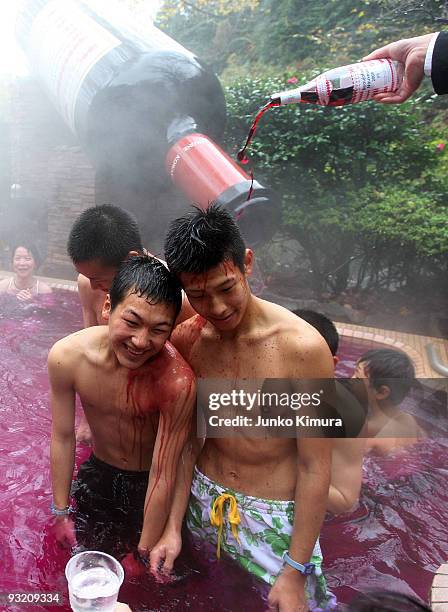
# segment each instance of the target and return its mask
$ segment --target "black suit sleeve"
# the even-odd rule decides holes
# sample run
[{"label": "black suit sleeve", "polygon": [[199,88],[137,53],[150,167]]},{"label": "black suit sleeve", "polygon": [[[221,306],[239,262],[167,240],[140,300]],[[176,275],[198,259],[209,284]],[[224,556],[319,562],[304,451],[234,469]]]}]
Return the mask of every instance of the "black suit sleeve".
[{"label": "black suit sleeve", "polygon": [[441,32],[438,36],[435,43],[432,58],[431,77],[434,90],[437,94],[448,94],[448,32]]}]

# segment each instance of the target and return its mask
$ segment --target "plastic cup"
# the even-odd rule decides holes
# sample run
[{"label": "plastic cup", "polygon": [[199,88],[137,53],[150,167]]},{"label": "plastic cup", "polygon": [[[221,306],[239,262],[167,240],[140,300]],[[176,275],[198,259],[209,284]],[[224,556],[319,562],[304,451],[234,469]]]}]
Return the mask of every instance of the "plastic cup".
[{"label": "plastic cup", "polygon": [[65,571],[68,584],[70,606],[74,612],[113,612],[117,602],[119,590],[124,578],[124,571],[120,563],[114,558],[108,554],[96,551],[85,551],[73,556],[67,564]]}]

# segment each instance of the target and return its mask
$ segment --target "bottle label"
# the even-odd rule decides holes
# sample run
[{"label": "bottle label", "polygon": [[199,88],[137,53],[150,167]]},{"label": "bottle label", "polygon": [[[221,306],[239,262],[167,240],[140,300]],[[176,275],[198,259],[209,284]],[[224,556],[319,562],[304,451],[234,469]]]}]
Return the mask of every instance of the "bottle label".
[{"label": "bottle label", "polygon": [[324,105],[328,105],[330,101],[330,96],[333,89],[333,85],[331,81],[326,77],[325,73],[317,77],[315,81],[317,94],[319,102],[319,104]]},{"label": "bottle label", "polygon": [[271,101],[281,105],[301,102],[306,103],[334,106],[340,106],[372,99],[375,94],[396,91],[401,81],[403,68],[400,63],[387,59],[381,59],[357,63],[336,68],[323,73],[305,85],[295,89],[277,93],[271,95]]},{"label": "bottle label", "polygon": [[120,45],[121,41],[83,12],[70,0],[49,0],[45,6],[38,14],[31,28],[28,55],[31,59],[34,71],[41,77],[55,105],[70,128],[75,132],[75,105],[83,82],[92,67],[112,49]]},{"label": "bottle label", "polygon": [[[398,77],[395,63],[388,59],[381,59],[357,63],[331,70],[326,72],[317,79],[324,77],[331,82],[331,91],[347,91],[351,90],[352,94],[351,102],[355,103],[372,99],[373,96],[378,93],[388,92],[396,90],[398,86]],[[327,98],[321,97],[319,88],[318,87],[319,99],[319,103],[327,105],[333,100],[326,101]]]}]

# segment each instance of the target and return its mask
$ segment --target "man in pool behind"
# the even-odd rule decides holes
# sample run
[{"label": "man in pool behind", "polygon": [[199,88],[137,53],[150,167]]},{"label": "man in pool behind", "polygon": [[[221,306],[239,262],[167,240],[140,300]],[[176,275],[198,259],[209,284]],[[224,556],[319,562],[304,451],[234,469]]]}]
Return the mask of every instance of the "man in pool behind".
[{"label": "man in pool behind", "polygon": [[[51,442],[51,466],[53,497],[53,512],[56,516],[58,540],[74,545],[73,523],[69,513],[71,484],[75,455],[75,396],[79,396],[93,434],[93,454],[80,468],[73,488],[77,509],[77,525],[80,529],[82,544],[116,553],[126,551],[118,540],[122,537],[130,542],[131,547],[137,544],[140,531],[139,549],[144,552],[150,550],[160,537],[170,508],[178,459],[190,429],[195,390],[193,373],[179,353],[167,342],[180,308],[182,298],[179,284],[162,263],[150,256],[135,256],[124,263],[117,274],[103,308],[103,315],[109,326],[89,327],[60,340],[51,349],[48,360],[53,420]],[[112,549],[106,541],[111,535],[115,540]]]},{"label": "man in pool behind", "polygon": [[[328,499],[327,510],[333,514],[345,513],[354,509],[358,503],[362,480],[362,464],[366,446],[365,433],[365,423],[367,410],[362,409],[365,402],[359,403],[351,393],[337,382],[337,392],[339,396],[338,407],[344,414],[344,422],[346,426],[345,436],[334,440],[332,455],[331,478]],[[333,357],[334,365],[338,363],[337,353],[339,344],[339,334],[333,322],[323,314],[312,310],[300,309],[292,312],[314,327],[320,333],[327,343]]]},{"label": "man in pool behind", "polygon": [[[318,538],[327,502],[330,471],[331,441],[323,438],[259,438],[237,437],[215,439],[207,438],[201,451],[194,431],[191,443],[186,449],[173,505],[164,535],[151,554],[151,566],[154,572],[163,564],[162,571],[169,571],[181,547],[180,528],[188,502],[192,472],[197,457],[186,524],[193,534],[215,545],[220,541],[222,548],[244,567],[272,585],[268,599],[273,609],[302,611],[309,609],[334,609],[334,602],[321,572],[321,555]],[[257,298],[251,293],[247,278],[252,269],[253,255],[245,246],[238,228],[228,212],[213,205],[206,212],[196,210],[173,222],[166,238],[165,254],[169,268],[180,279],[189,301],[199,315],[177,326],[172,341],[200,378],[243,379],[279,378],[284,379],[333,378],[333,363],[329,350],[318,332],[282,307]],[[315,563],[315,573],[307,577],[281,558],[287,550],[291,559],[301,564]],[[222,538],[217,535],[222,524]]]},{"label": "man in pool behind", "polygon": [[367,450],[380,454],[386,454],[397,449],[411,446],[427,436],[413,416],[401,408],[402,402],[416,382],[414,365],[405,352],[394,349],[383,348],[369,350],[361,356],[356,365],[353,377],[365,380],[369,403],[369,414],[367,424]]}]

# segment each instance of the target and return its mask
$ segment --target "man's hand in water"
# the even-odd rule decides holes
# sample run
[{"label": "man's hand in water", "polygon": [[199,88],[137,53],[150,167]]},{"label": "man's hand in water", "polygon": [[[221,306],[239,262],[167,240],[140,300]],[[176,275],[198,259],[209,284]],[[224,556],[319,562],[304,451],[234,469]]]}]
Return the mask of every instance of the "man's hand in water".
[{"label": "man's hand in water", "polygon": [[72,518],[68,515],[54,517],[53,532],[56,539],[63,548],[71,549],[76,547],[77,545],[74,522]]},{"label": "man's hand in water", "polygon": [[398,61],[404,64],[405,69],[403,81],[398,91],[378,94],[373,99],[385,103],[401,103],[408,99],[419,87],[424,75],[424,66],[427,49],[434,34],[428,34],[422,36],[400,40],[389,44],[374,51],[368,55],[362,58],[363,61],[386,58],[390,58]]},{"label": "man's hand in water", "polygon": [[170,531],[164,533],[157,544],[153,548],[149,556],[151,573],[156,576],[161,573],[166,576],[170,575],[173,569],[174,562],[180,553],[182,546],[182,541],[181,534],[176,531]]},{"label": "man's hand in water", "polygon": [[309,608],[306,602],[305,595],[305,584],[306,578],[293,568],[285,567],[281,573],[277,577],[274,584],[271,589],[268,596],[268,610],[271,612],[308,612]]}]

